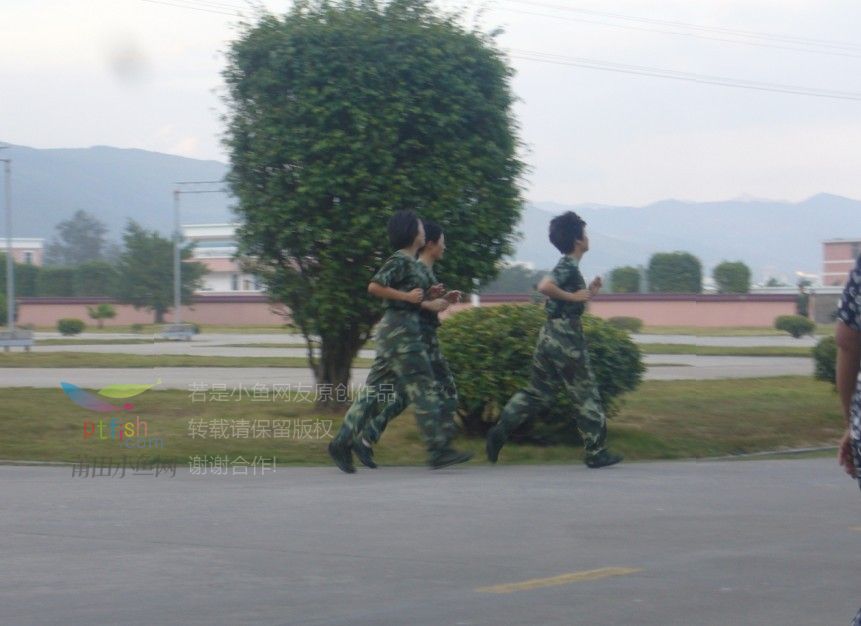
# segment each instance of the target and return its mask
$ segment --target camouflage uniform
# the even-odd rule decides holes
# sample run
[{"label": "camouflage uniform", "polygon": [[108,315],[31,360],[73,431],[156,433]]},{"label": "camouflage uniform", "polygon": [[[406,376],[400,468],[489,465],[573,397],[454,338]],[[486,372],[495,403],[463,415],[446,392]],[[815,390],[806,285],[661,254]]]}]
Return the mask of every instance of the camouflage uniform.
[{"label": "camouflage uniform", "polygon": [[[437,335],[437,329],[440,324],[438,313],[422,309],[419,317],[421,334],[432,368],[436,387],[442,399],[444,426],[452,432],[454,429],[453,416],[456,410],[458,402],[456,386],[447,361],[442,354]],[[373,406],[367,406],[375,415],[363,432],[358,435],[370,443],[376,443],[389,422],[403,412],[409,404],[408,397],[399,393],[394,393],[389,398],[378,397],[378,402]],[[431,268],[419,260],[417,264],[421,280],[421,287],[426,290],[438,282]],[[388,404],[383,403],[388,399]]]},{"label": "camouflage uniform", "polygon": [[[584,303],[549,299],[546,304],[547,320],[541,330],[533,356],[530,384],[511,398],[503,409],[497,428],[506,438],[526,421],[545,412],[561,392],[569,395],[580,408],[576,422],[589,458],[603,451],[606,438],[606,419],[591,366],[581,320],[585,307]],[[565,256],[558,262],[551,275],[554,283],[563,290],[573,292],[587,288],[575,258]]]},{"label": "camouflage uniform", "polygon": [[[453,429],[447,425],[443,413],[443,401],[438,388],[434,383],[434,374],[421,333],[419,318],[420,306],[402,301],[386,300],[386,310],[377,330],[377,354],[366,381],[366,386],[345,415],[343,425],[334,439],[335,444],[342,446],[364,430],[381,400],[390,399],[382,395],[390,390],[408,404],[414,404],[417,422],[427,448],[432,456],[446,448],[453,435]],[[424,287],[417,260],[399,251],[390,257],[373,277],[371,282],[407,292]]]}]

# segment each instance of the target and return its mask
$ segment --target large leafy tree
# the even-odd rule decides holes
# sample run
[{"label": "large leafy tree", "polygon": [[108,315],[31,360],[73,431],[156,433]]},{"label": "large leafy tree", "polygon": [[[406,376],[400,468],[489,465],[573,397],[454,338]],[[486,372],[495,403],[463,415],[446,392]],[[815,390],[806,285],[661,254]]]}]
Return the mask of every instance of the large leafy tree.
[{"label": "large leafy tree", "polygon": [[[381,316],[381,304],[366,294],[368,279],[390,253],[386,232],[387,219],[397,209],[411,209],[444,225],[448,250],[438,276],[451,288],[467,289],[494,276],[497,261],[512,250],[513,233],[522,209],[519,180],[524,165],[516,158],[517,142],[509,80],[512,73],[489,35],[460,26],[457,17],[439,13],[426,0],[299,2],[283,18],[265,14],[246,27],[230,48],[224,76],[228,87],[226,144],[231,158],[230,184],[238,202],[240,251],[256,260],[255,272],[262,276],[273,296],[288,305],[308,344],[309,360],[319,384],[348,384],[352,360]],[[322,341],[319,357],[310,350],[315,335]]]},{"label": "large leafy tree", "polygon": [[614,268],[610,273],[611,292],[616,293],[636,293],[640,292],[640,272],[636,267],[628,266]]},{"label": "large leafy tree", "polygon": [[535,291],[537,284],[547,272],[532,270],[520,265],[512,265],[501,268],[496,278],[482,288],[482,293],[493,294],[529,294]]},{"label": "large leafy tree", "polygon": [[700,293],[702,289],[702,264],[698,258],[687,252],[674,252],[670,253],[656,253],[651,257],[648,269],[648,278],[650,291],[660,293]]},{"label": "large leafy tree", "polygon": [[[164,314],[173,307],[174,300],[173,281],[173,242],[154,231],[149,231],[130,220],[123,235],[124,249],[119,261],[117,271],[117,298],[119,302],[131,304],[137,309],[143,308],[154,312],[154,323],[163,323]],[[182,304],[190,303],[193,292],[201,286],[201,278],[207,269],[201,263],[188,261],[192,254],[191,246],[181,247],[180,258],[183,262],[181,269],[180,298]]]},{"label": "large leafy tree", "polygon": [[713,271],[713,277],[717,286],[719,293],[749,293],[751,284],[751,270],[746,264],[740,261],[734,262],[724,261],[715,267]]},{"label": "large leafy tree", "polygon": [[45,261],[46,265],[73,266],[88,262],[103,259],[107,250],[106,237],[107,227],[97,218],[84,210],[77,210],[72,217],[57,224],[56,228],[57,234],[45,249]]}]

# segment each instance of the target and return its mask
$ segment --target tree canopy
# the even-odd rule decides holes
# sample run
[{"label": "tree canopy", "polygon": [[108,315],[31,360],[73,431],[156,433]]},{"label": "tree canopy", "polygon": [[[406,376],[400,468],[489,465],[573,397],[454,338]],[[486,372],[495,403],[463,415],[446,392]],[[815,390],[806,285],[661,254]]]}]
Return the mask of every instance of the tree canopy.
[{"label": "tree canopy", "polygon": [[649,288],[651,292],[662,293],[702,293],[702,264],[698,258],[687,252],[672,252],[670,253],[656,253],[651,257],[648,270]]},{"label": "tree canopy", "polygon": [[[456,16],[441,13],[425,0],[298,2],[283,18],[264,13],[246,27],[230,48],[224,76],[228,87],[226,144],[232,161],[228,179],[236,198],[241,252],[257,260],[253,270],[263,278],[272,296],[288,305],[309,346],[309,358],[319,384],[348,383],[351,361],[381,315],[381,304],[365,292],[369,279],[390,253],[385,223],[397,209],[411,209],[443,226],[448,250],[436,273],[450,288],[471,289],[475,279],[483,282],[495,275],[497,261],[510,252],[522,205],[519,180],[524,165],[516,158],[517,142],[509,81],[512,73],[490,35],[461,27]],[[316,336],[322,341],[320,359],[311,352],[311,340]]]}]

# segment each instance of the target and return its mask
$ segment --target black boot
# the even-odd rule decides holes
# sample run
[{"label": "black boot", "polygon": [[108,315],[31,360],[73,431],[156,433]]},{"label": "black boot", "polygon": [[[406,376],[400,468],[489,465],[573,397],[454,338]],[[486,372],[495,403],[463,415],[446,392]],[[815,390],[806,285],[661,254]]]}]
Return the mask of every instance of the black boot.
[{"label": "black boot", "polygon": [[594,455],[587,457],[584,462],[589,468],[599,468],[614,465],[622,461],[624,457],[621,454],[613,453],[605,449]]},{"label": "black boot", "polygon": [[340,470],[346,473],[355,473],[352,456],[351,447],[349,443],[336,443],[336,440],[329,442],[328,449],[329,454]]},{"label": "black boot", "polygon": [[464,463],[472,458],[472,453],[466,452],[461,452],[451,448],[445,448],[432,454],[429,461],[430,469],[438,469],[457,464]]},{"label": "black boot", "polygon": [[497,463],[499,453],[506,441],[504,433],[500,430],[498,426],[494,426],[487,432],[486,446],[486,450],[488,461],[492,463]]},{"label": "black boot", "polygon": [[354,441],[353,446],[353,451],[362,464],[367,467],[373,469],[378,467],[374,460],[372,447],[365,445],[363,441],[360,438],[358,441]]}]

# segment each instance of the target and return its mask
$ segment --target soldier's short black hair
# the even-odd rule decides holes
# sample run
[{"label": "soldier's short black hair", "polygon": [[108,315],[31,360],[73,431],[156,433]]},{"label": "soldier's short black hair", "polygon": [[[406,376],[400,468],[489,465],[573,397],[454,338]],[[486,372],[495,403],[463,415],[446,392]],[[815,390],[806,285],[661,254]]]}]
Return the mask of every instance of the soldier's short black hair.
[{"label": "soldier's short black hair", "polygon": [[568,254],[574,249],[576,242],[583,238],[586,222],[578,215],[574,211],[569,211],[553,218],[550,223],[549,232],[549,238],[552,244],[563,254]]},{"label": "soldier's short black hair", "polygon": [[442,228],[438,223],[428,220],[423,220],[423,222],[425,233],[425,243],[437,243],[443,234]]},{"label": "soldier's short black hair", "polygon": [[419,223],[420,218],[413,210],[398,210],[389,220],[387,228],[390,243],[393,249],[399,249],[406,248],[412,245],[418,233]]}]

